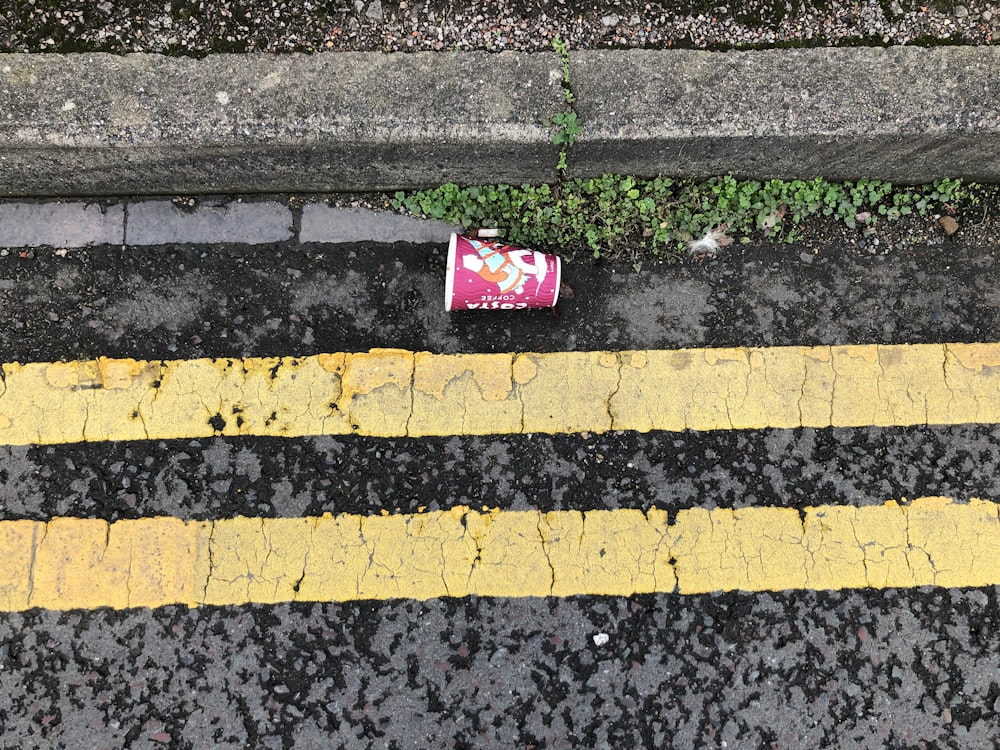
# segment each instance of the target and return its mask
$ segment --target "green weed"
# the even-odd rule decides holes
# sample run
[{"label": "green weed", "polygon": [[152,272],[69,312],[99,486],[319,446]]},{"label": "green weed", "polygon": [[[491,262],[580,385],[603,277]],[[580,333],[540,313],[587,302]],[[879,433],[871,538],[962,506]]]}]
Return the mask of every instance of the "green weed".
[{"label": "green weed", "polygon": [[[554,185],[498,185],[463,187],[450,183],[432,189],[397,193],[387,200],[395,209],[456,224],[502,228],[504,239],[515,244],[559,249],[568,252],[584,250],[597,257],[627,254],[637,263],[648,254],[680,254],[688,242],[712,231],[733,240],[758,231],[778,242],[791,242],[798,238],[797,225],[810,216],[832,217],[849,227],[870,226],[881,220],[895,220],[911,214],[924,215],[949,208],[975,194],[975,186],[966,186],[959,180],[939,180],[923,186],[897,186],[877,179],[833,184],[819,177],[813,180],[739,180],[729,175],[698,182],[666,178],[644,179],[620,175],[605,175],[599,178],[567,180]],[[574,140],[575,119],[566,120],[566,145]]]},{"label": "green weed", "polygon": [[548,124],[557,128],[552,139],[553,144],[562,146],[558,158],[557,169],[561,172],[567,168],[568,149],[583,131],[576,112],[573,107],[575,97],[571,89],[570,79],[569,52],[567,45],[558,37],[554,37],[552,41],[552,47],[560,55],[562,66],[562,85],[564,96],[564,111],[556,114]]}]

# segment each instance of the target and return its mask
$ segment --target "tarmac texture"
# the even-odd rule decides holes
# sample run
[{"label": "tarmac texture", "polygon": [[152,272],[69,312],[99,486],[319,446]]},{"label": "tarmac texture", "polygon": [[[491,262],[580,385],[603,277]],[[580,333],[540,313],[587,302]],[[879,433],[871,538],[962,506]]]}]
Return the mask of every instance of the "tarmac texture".
[{"label": "tarmac texture", "polygon": [[1,254],[0,311],[9,324],[0,329],[0,347],[9,363],[109,358],[145,360],[302,356],[392,348],[441,353],[508,353],[781,346],[832,346],[863,342],[886,344],[991,342],[1000,326],[997,299],[997,246],[978,247],[942,239],[938,245],[877,256],[855,245],[741,247],[712,261],[677,264],[648,262],[637,275],[628,264],[565,263],[564,278],[576,293],[561,302],[558,317],[550,310],[525,311],[515,319],[487,312],[445,313],[442,277],[447,249],[445,244],[346,245],[152,246],[139,251],[118,246],[73,250],[61,248],[28,249]]},{"label": "tarmac texture", "polygon": [[[871,747],[900,746],[991,747],[998,725],[997,588],[919,587],[831,591],[589,594],[536,598],[482,596],[352,601],[22,611],[0,617],[0,714],[10,741],[25,747],[97,746],[266,747],[384,746],[527,747]],[[87,596],[110,590],[124,569],[140,597],[138,558],[157,546],[132,542],[122,523],[198,530],[225,520],[212,560],[225,584],[212,592],[303,592],[305,567],[285,574],[278,589],[256,576],[303,560],[273,554],[282,533],[261,534],[271,520],[303,525],[305,519],[449,518],[463,540],[478,518],[533,518],[537,552],[540,513],[598,529],[590,518],[663,518],[668,530],[701,518],[737,541],[741,521],[764,513],[760,569],[739,558],[729,569],[736,577],[769,568],[794,577],[806,567],[776,565],[808,528],[832,541],[836,519],[854,514],[977,513],[1000,497],[997,425],[811,427],[641,433],[633,431],[392,438],[347,435],[294,438],[214,435],[158,440],[0,447],[4,523],[53,524],[49,561],[89,556],[110,568],[97,580],[79,579]],[[559,310],[506,315],[443,313],[441,245],[284,243],[21,249],[0,256],[0,309],[11,323],[0,335],[7,361],[59,363],[60,373],[104,357],[150,361],[322,355],[390,346],[444,354],[615,351],[870,345],[907,351],[988,341],[996,323],[994,250],[954,241],[921,252],[876,256],[852,246],[740,248],[711,261],[649,266],[566,264],[566,277],[576,293]],[[974,551],[961,527],[938,515],[932,538],[951,528],[962,540],[921,558],[918,524],[907,524],[903,543],[884,546],[893,575],[922,570],[948,575],[973,569],[946,556]],[[620,583],[626,578],[603,567],[628,547],[596,546],[585,581]],[[844,548],[877,556],[880,546],[860,547],[852,531]],[[677,547],[673,563],[681,581],[687,553]],[[36,587],[59,576],[57,564],[33,583]],[[386,554],[399,555],[401,538],[390,535]],[[79,542],[60,554],[54,545],[63,537]],[[997,517],[988,513],[973,524],[978,533]],[[92,547],[74,527],[83,518]]]},{"label": "tarmac texture", "polygon": [[254,605],[226,608],[11,613],[0,620],[5,740],[23,747],[74,745],[83,737],[94,747],[201,747],[322,748],[333,738],[343,748],[471,747],[713,747],[864,748],[932,745],[987,750],[993,747],[1000,709],[996,589],[914,589],[849,592],[728,593],[679,598],[665,595],[531,599],[444,599],[422,602]]}]

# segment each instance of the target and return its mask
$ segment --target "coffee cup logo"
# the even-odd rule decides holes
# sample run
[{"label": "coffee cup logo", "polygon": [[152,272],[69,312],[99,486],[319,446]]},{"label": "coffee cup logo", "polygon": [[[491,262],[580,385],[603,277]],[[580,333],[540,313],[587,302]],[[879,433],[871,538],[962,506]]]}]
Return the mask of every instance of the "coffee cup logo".
[{"label": "coffee cup logo", "polygon": [[450,241],[446,277],[446,310],[481,309],[517,309],[553,307],[557,301],[561,271],[560,259],[556,256],[500,243],[485,241],[453,234]]}]

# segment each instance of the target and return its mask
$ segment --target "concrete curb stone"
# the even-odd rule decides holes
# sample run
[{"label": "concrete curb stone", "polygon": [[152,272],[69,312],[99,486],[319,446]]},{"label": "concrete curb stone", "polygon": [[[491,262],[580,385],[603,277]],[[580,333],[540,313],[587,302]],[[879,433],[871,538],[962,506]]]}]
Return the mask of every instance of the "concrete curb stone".
[{"label": "concrete curb stone", "polygon": [[[368,191],[426,187],[439,184],[554,183],[560,178],[552,117],[565,110],[561,58],[554,53],[442,53],[219,54],[199,60],[146,54],[0,55],[0,184],[0,196],[216,195]],[[583,135],[569,149],[568,177],[592,177],[608,172],[697,178],[727,173],[760,178],[886,179],[901,182],[925,182],[941,177],[1000,182],[1000,47],[824,48],[729,52],[674,50],[607,50],[570,52],[570,78]]]},{"label": "concrete curb stone", "polygon": [[569,177],[595,177],[607,172],[645,176],[669,175],[699,178],[729,173],[747,177],[792,179],[821,176],[833,181],[876,178],[905,183],[922,183],[949,176],[992,183],[1000,179],[1000,47],[818,48],[719,53],[683,50],[582,51],[570,55],[570,75],[584,132],[569,153]]},{"label": "concrete curb stone", "polygon": [[388,243],[403,241],[414,243],[447,243],[452,232],[461,231],[463,227],[453,226],[441,221],[424,220],[392,213],[382,213],[360,208],[338,209],[323,203],[311,203],[303,207],[299,238],[300,242],[335,243],[361,242],[366,241]]},{"label": "concrete curb stone", "polygon": [[197,60],[148,54],[0,55],[0,175],[0,196],[159,195],[363,191],[434,185],[450,180],[477,182],[554,181],[558,152],[547,123],[563,106],[560,60],[556,54],[446,53],[336,53],[316,55],[219,54]]}]

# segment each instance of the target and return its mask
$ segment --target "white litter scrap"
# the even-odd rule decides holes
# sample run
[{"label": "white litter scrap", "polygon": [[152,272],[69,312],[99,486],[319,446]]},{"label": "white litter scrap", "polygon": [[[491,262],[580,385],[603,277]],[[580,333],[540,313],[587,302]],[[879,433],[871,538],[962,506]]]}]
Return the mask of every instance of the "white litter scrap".
[{"label": "white litter scrap", "polygon": [[696,256],[704,255],[714,257],[718,252],[720,248],[731,243],[731,238],[727,237],[725,233],[725,228],[718,228],[707,232],[701,239],[694,240],[688,243],[688,250],[691,255]]}]

